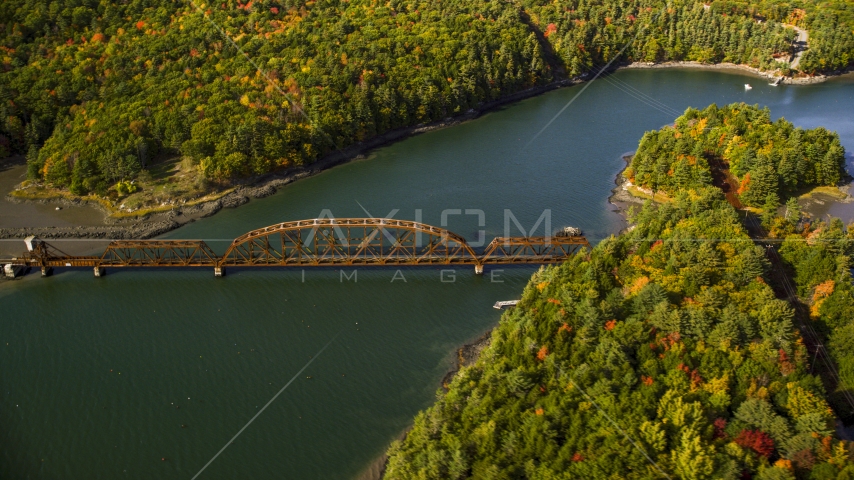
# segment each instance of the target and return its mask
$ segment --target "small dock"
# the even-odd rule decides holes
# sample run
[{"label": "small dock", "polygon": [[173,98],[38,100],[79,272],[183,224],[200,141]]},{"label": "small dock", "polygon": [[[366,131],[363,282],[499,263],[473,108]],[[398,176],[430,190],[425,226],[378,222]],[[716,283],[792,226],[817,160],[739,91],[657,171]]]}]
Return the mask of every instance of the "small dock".
[{"label": "small dock", "polygon": [[493,306],[493,308],[501,310],[505,308],[516,306],[518,304],[519,300],[511,300],[507,301],[500,301],[496,302]]}]

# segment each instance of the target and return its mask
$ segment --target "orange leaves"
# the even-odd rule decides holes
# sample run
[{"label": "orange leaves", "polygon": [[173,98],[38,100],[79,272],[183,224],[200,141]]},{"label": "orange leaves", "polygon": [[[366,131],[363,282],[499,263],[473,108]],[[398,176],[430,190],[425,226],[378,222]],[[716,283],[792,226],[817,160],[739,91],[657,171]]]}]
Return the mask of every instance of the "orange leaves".
[{"label": "orange leaves", "polygon": [[833,292],[835,288],[835,283],[832,279],[824,282],[816,286],[812,298],[812,304],[810,308],[810,315],[815,318],[819,317],[821,306],[824,302]]},{"label": "orange leaves", "polygon": [[135,25],[138,30],[142,30],[145,26],[147,24],[143,21],[138,21]]},{"label": "orange leaves", "polygon": [[554,23],[550,23],[547,27],[545,32],[544,33],[544,37],[547,38],[552,34],[556,32],[557,31],[557,27]]},{"label": "orange leaves", "polygon": [[550,298],[546,301],[549,303],[556,304],[554,305],[559,305],[561,304],[560,300],[552,298]]},{"label": "orange leaves", "polygon": [[605,330],[611,331],[612,330],[615,328],[617,321],[615,320],[610,320],[606,322],[604,326]]},{"label": "orange leaves", "polygon": [[573,461],[571,462],[581,462],[585,460],[585,458],[581,453],[577,452],[575,453],[574,453],[571,460]]},{"label": "orange leaves", "polygon": [[642,289],[648,284],[649,284],[650,280],[647,276],[643,276],[636,279],[633,283],[629,290],[629,294],[634,294],[638,292]]},{"label": "orange leaves", "polygon": [[271,6],[270,11],[273,15],[278,15],[279,11],[280,10],[276,7],[272,7]]},{"label": "orange leaves", "polygon": [[538,408],[535,410],[535,414],[539,416],[544,414],[544,409],[542,408]]},{"label": "orange leaves", "polygon": [[751,174],[747,173],[742,180],[739,188],[737,193],[741,196],[744,192],[748,191],[750,183],[750,175]]},{"label": "orange leaves", "polygon": [[567,323],[563,323],[558,329],[558,333],[562,332],[560,331],[565,331],[569,334],[572,330],[572,326],[571,328]]},{"label": "orange leaves", "polygon": [[658,342],[664,348],[665,352],[680,342],[681,338],[680,334],[677,332],[673,332],[659,339]]},{"label": "orange leaves", "polygon": [[540,361],[544,361],[548,355],[549,351],[547,345],[543,345],[539,350],[537,354],[537,359]]},{"label": "orange leaves", "polygon": [[813,302],[821,298],[825,298],[832,294],[834,290],[835,286],[835,282],[831,279],[824,282],[816,286],[813,296]]},{"label": "orange leaves", "polygon": [[647,386],[650,386],[654,384],[654,379],[651,377],[642,374],[641,379],[642,383]]}]

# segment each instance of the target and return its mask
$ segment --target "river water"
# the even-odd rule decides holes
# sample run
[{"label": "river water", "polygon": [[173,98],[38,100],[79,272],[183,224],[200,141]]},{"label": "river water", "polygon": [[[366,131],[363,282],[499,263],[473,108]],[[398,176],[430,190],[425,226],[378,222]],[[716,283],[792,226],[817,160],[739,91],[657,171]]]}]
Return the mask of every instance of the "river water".
[{"label": "river water", "polygon": [[[489,271],[481,278],[465,267],[453,273],[432,269],[363,269],[347,279],[337,270],[233,270],[218,280],[211,271],[111,270],[105,278],[94,279],[91,271],[62,271],[45,280],[33,274],[14,282],[0,282],[0,447],[0,478],[77,478],[190,479],[288,383],[288,387],[198,478],[352,478],[364,471],[433,399],[457,347],[493,327],[501,314],[490,307],[495,301],[518,298],[533,266]],[[607,201],[625,152],[633,150],[643,132],[669,123],[684,107],[741,101],[769,106],[774,117],[783,116],[803,127],[825,126],[839,132],[847,149],[854,152],[854,78],[840,78],[820,85],[772,87],[755,77],[716,71],[678,70],[629,70],[592,83],[535,141],[530,141],[583,87],[566,88],[518,103],[468,123],[418,136],[378,150],[366,160],[352,162],[286,187],[276,194],[170,232],[169,238],[205,238],[221,251],[230,239],[252,229],[279,222],[328,215],[343,217],[384,216],[442,224],[474,241],[504,234],[507,211],[529,232],[539,218],[550,219],[552,230],[563,225],[581,226],[592,241],[617,232],[624,224]],[[510,219],[511,235],[522,234]]]}]

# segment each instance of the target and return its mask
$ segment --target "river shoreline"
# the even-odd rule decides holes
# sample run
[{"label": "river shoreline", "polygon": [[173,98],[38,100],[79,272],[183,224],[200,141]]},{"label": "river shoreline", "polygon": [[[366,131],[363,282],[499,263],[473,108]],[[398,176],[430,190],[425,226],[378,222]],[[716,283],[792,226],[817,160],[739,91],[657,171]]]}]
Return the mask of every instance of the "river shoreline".
[{"label": "river shoreline", "polygon": [[132,219],[113,219],[109,217],[109,211],[99,203],[82,199],[25,199],[6,195],[5,200],[10,203],[34,203],[64,206],[89,206],[105,216],[103,226],[46,227],[0,227],[0,238],[6,239],[23,238],[32,235],[47,239],[85,238],[90,239],[145,239],[160,235],[201,218],[211,216],[223,208],[234,208],[249,202],[251,198],[257,199],[272,195],[280,188],[298,180],[312,176],[338,165],[366,158],[366,154],[375,149],[416,135],[442,129],[475,119],[484,114],[509,104],[545,93],[563,87],[582,83],[581,77],[557,81],[520,91],[480,105],[461,115],[435,122],[397,129],[331,153],[305,167],[295,167],[279,172],[274,172],[246,179],[231,191],[214,200],[189,206],[177,206],[166,212],[151,213]]},{"label": "river shoreline", "polygon": [[[456,125],[475,119],[484,114],[504,106],[560,88],[583,83],[590,76],[586,74],[579,77],[561,80],[517,92],[493,101],[487,102],[461,115],[435,122],[397,129],[337,151],[330,153],[309,166],[292,168],[246,179],[231,191],[215,199],[193,205],[177,206],[168,211],[152,213],[132,218],[115,219],[109,216],[110,212],[98,202],[74,199],[23,199],[6,195],[5,200],[10,203],[31,203],[73,207],[88,206],[104,216],[103,225],[71,226],[64,227],[54,226],[25,227],[0,225],[0,238],[7,239],[23,238],[32,235],[47,239],[67,239],[74,238],[97,239],[144,239],[158,236],[192,222],[213,215],[223,208],[234,208],[249,202],[253,198],[261,198],[274,194],[278,189],[298,180],[311,176],[338,165],[364,158],[371,150],[420,134]],[[704,64],[697,62],[665,62],[657,63],[635,62],[615,66],[611,72],[623,69],[651,69],[666,68],[705,69],[752,75],[771,79],[777,76],[745,65],[727,64]],[[619,183],[609,199],[621,210],[631,203],[640,203],[637,198],[627,193],[624,181]],[[783,83],[800,84],[816,84],[849,71],[804,78],[786,78]]]},{"label": "river shoreline", "polygon": [[[490,345],[493,329],[490,329],[472,341],[463,345],[456,350],[456,359],[443,378],[442,383],[443,390],[447,393],[450,383],[463,367],[467,367],[473,365],[479,357],[482,351]],[[381,480],[385,472],[388,459],[386,451],[372,462],[357,476],[357,480]],[[398,441],[403,441],[413,427],[410,425],[395,439]]]},{"label": "river shoreline", "polygon": [[622,69],[658,69],[677,68],[726,71],[734,73],[746,73],[756,77],[773,80],[782,77],[781,84],[794,85],[810,85],[822,83],[834,78],[849,74],[854,72],[854,66],[850,67],[846,70],[813,76],[792,77],[777,75],[772,72],[763,71],[757,68],[742,64],[726,63],[708,64],[692,61],[670,61],[666,62],[635,62],[630,64],[618,66],[617,70]]}]

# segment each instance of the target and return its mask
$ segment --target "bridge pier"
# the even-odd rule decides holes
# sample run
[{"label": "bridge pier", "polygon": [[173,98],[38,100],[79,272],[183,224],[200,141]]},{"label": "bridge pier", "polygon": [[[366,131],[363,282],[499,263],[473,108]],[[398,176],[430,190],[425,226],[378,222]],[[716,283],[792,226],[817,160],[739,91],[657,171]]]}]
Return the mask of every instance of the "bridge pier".
[{"label": "bridge pier", "polygon": [[106,273],[104,268],[97,266],[95,267],[94,268],[94,275],[96,278],[104,276],[105,274]]},{"label": "bridge pier", "polygon": [[479,275],[483,275],[484,271],[484,266],[482,265],[475,265],[475,274]]},{"label": "bridge pier", "polygon": [[19,265],[7,264],[3,266],[3,272],[6,278],[13,279],[23,273],[24,267]]},{"label": "bridge pier", "polygon": [[221,277],[225,276],[225,267],[221,267],[217,266],[219,267],[215,267],[215,272],[214,270],[215,276],[216,277]]},{"label": "bridge pier", "polygon": [[53,271],[53,267],[44,266],[42,267],[41,268],[41,275],[42,277],[46,277],[52,275]]}]

